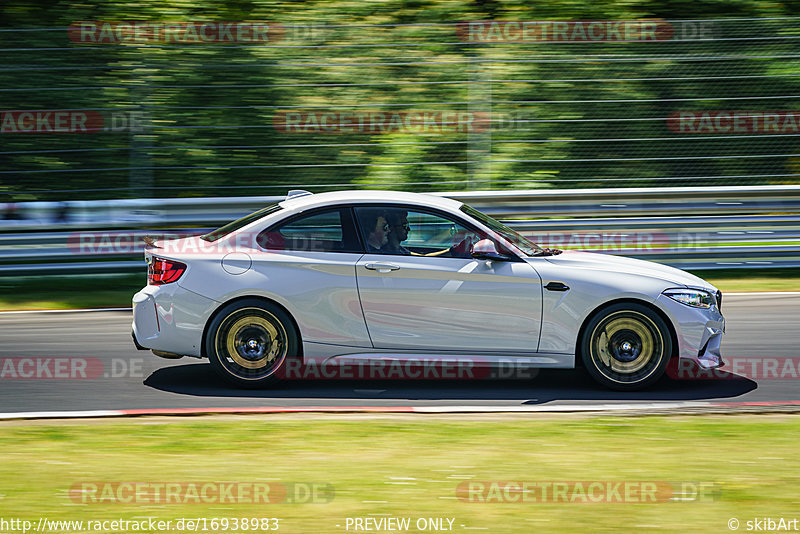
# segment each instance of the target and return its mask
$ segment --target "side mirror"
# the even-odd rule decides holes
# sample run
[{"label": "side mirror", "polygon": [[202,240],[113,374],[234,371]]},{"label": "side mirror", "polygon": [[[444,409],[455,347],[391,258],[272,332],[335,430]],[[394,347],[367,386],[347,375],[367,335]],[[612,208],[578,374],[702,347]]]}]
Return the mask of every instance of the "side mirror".
[{"label": "side mirror", "polygon": [[511,258],[498,252],[494,242],[489,239],[483,239],[473,245],[471,251],[471,256],[475,259],[488,260],[507,261]]}]

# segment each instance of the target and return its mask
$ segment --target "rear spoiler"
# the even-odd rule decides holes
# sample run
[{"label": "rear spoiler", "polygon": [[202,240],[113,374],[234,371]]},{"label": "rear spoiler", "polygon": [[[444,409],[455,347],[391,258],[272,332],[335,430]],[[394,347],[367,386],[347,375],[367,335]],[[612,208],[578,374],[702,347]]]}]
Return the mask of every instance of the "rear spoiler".
[{"label": "rear spoiler", "polygon": [[160,247],[156,242],[156,238],[152,236],[146,235],[141,237],[142,241],[146,244],[145,248],[160,248]]}]

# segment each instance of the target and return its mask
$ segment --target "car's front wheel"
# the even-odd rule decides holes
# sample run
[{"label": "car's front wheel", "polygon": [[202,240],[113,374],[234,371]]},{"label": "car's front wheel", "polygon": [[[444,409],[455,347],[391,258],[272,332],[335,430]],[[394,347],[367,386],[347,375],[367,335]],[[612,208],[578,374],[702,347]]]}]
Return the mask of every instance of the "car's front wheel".
[{"label": "car's front wheel", "polygon": [[245,299],[228,305],[217,314],[209,326],[206,336],[206,351],[212,366],[219,375],[229,382],[240,387],[255,388],[271,385],[278,381],[286,364],[287,358],[295,357],[298,352],[298,336],[295,328],[287,313],[277,306],[259,299]]},{"label": "car's front wheel", "polygon": [[673,346],[668,327],[662,318],[648,307],[634,303],[621,303],[610,306],[594,316],[585,327],[580,346],[583,363],[590,375],[601,384],[616,390],[635,390],[642,389],[652,384],[662,377],[673,352]]}]

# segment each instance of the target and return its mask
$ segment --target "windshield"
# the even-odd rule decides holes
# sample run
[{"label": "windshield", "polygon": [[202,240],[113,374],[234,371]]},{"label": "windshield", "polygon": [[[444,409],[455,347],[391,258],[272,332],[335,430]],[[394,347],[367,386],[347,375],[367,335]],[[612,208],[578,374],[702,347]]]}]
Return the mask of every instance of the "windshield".
[{"label": "windshield", "polygon": [[528,256],[536,256],[544,253],[543,249],[520,234],[496,220],[468,205],[464,204],[460,209],[465,213],[478,220],[500,235],[519,249]]},{"label": "windshield", "polygon": [[200,237],[206,241],[213,242],[249,224],[267,215],[275,212],[281,209],[278,204],[273,204],[255,212],[227,224],[216,230],[202,236]]}]

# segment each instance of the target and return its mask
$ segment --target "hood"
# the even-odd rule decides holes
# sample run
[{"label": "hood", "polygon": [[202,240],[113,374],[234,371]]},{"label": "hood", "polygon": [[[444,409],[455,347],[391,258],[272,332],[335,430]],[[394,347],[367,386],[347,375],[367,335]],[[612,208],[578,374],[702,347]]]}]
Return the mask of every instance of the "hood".
[{"label": "hood", "polygon": [[546,257],[546,260],[553,264],[567,267],[587,269],[617,273],[627,273],[659,279],[674,285],[708,289],[713,292],[716,288],[701,278],[676,268],[648,261],[625,257],[596,253],[573,251],[565,251],[558,255]]}]

